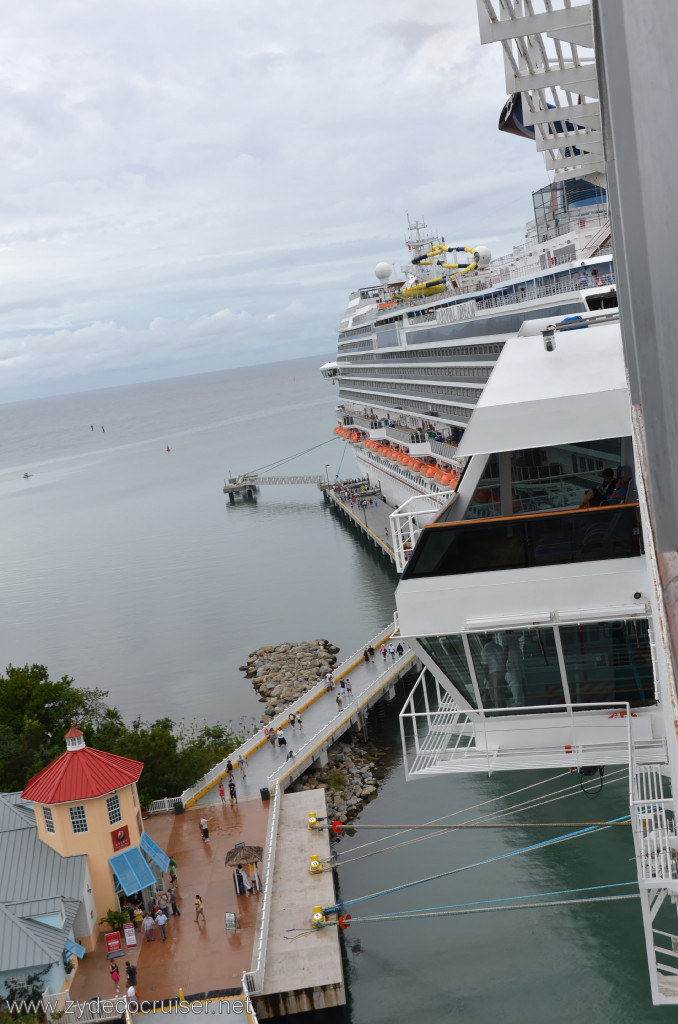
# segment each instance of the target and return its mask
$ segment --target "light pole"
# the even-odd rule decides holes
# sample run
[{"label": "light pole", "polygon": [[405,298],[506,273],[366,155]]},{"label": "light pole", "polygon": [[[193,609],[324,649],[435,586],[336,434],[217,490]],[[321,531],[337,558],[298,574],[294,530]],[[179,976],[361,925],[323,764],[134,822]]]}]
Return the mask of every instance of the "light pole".
[{"label": "light pole", "polygon": [[330,483],[329,480],[329,475],[328,471],[329,467],[330,464],[325,464],[325,466],[327,482],[328,488]]}]

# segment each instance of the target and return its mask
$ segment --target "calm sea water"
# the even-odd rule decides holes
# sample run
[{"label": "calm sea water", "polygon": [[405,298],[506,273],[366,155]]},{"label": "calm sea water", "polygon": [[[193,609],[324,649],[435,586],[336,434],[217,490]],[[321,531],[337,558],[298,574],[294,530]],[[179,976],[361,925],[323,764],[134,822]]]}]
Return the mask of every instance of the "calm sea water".
[{"label": "calm sea water", "polygon": [[[231,720],[259,718],[260,706],[238,667],[253,647],[293,639],[327,637],[348,655],[391,618],[395,577],[387,564],[324,505],[318,491],[310,486],[263,487],[256,503],[229,505],[222,492],[223,478],[313,448],[277,473],[353,473],[355,468],[332,435],[334,393],[318,374],[315,358],[0,407],[1,583],[0,655],[3,665],[42,662],[55,678],[67,672],[78,685],[104,688],[126,717]],[[639,906],[632,902],[401,921],[355,922],[345,937],[350,1024],[456,1020],[471,1024],[528,1024],[580,1020],[595,1024],[652,1024],[677,1019],[676,1010],[651,1008]],[[354,918],[634,879],[632,840],[625,830],[610,830],[350,907]],[[551,836],[559,830],[526,830],[451,833],[354,861],[341,868],[342,893],[346,900],[487,858]],[[381,727],[380,740],[393,749],[393,769],[360,820],[400,825],[436,819],[547,778],[526,773],[404,782],[394,700]],[[610,781],[596,801],[578,795],[513,817],[524,822],[608,819],[626,813],[625,783]],[[377,836],[364,833],[338,843],[342,860],[404,842],[412,833],[363,848]],[[568,777],[544,785],[544,794],[572,782]]]}]

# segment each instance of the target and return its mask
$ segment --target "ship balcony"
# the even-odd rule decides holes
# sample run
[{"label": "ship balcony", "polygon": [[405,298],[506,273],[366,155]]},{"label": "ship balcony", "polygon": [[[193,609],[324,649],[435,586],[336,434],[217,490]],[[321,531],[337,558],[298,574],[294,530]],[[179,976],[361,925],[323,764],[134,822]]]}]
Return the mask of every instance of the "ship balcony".
[{"label": "ship balcony", "polygon": [[[603,767],[607,765],[629,765],[635,774],[641,766],[667,763],[667,753],[659,716],[650,708],[632,709],[627,701],[548,704],[487,710],[462,709],[450,693],[433,680],[425,668],[412,690],[400,714],[400,726],[407,779],[447,773],[492,773],[504,770]],[[647,812],[648,802],[643,799],[639,805],[641,812]]]},{"label": "ship balcony", "polygon": [[455,633],[516,622],[547,622],[556,614],[572,621],[602,617],[625,617],[644,612],[650,585],[642,538],[639,507],[636,503],[595,508],[545,512],[485,520],[439,521],[425,518],[418,506],[405,504],[391,516],[397,562],[403,574],[395,596],[403,635],[418,636]]}]

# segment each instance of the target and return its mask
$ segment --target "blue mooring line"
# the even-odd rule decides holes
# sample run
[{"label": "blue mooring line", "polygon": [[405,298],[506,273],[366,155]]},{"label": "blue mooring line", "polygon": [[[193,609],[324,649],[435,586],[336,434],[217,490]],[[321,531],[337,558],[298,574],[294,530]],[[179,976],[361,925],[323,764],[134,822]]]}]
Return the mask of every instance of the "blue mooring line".
[{"label": "blue mooring line", "polygon": [[365,921],[378,919],[401,918],[409,914],[413,915],[435,911],[451,910],[483,905],[512,902],[523,900],[592,891],[627,886],[639,886],[637,881],[614,883],[580,888],[576,888],[518,896],[476,901],[453,905],[421,908],[411,911],[402,911],[396,914],[384,914],[373,917],[361,917],[359,921]]},{"label": "blue mooring line", "polygon": [[[594,832],[616,823],[630,819],[630,815],[625,815],[616,819],[612,819],[601,826],[592,826],[534,844],[480,861],[398,886],[365,896],[343,901],[344,907],[406,889],[423,883],[440,879],[468,869],[493,863],[512,856],[550,846],[562,841]],[[326,909],[323,913],[334,913],[336,907]]]}]

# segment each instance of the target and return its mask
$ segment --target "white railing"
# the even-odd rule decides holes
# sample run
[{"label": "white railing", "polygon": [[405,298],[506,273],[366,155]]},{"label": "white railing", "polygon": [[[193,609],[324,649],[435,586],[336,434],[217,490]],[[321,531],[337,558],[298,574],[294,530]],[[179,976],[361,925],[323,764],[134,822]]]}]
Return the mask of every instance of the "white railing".
[{"label": "white railing", "polygon": [[678,866],[675,861],[678,848],[678,839],[675,828],[675,802],[664,793],[663,777],[657,765],[639,765],[631,777],[631,808],[634,834],[637,850],[638,873],[640,881],[650,888],[667,887],[678,892]]},{"label": "white railing", "polygon": [[182,796],[177,796],[175,797],[168,797],[153,801],[149,806],[148,811],[149,815],[174,812],[176,805],[182,804]]},{"label": "white railing", "polygon": [[243,993],[248,997],[263,991],[267,941],[270,920],[273,884],[273,875],[281,801],[281,788],[276,785],[273,797],[273,805],[269,814],[266,844],[263,862],[263,891],[258,910],[251,972],[245,971],[242,977]]},{"label": "white railing", "polygon": [[[387,668],[381,673],[361,692],[345,702],[341,710],[331,717],[291,758],[276,769],[267,779],[270,785],[279,785],[286,776],[292,774],[296,777],[308,768],[308,763],[315,758],[345,732],[347,727],[379,691],[385,688],[394,677],[398,676],[416,660],[416,655],[403,643],[404,651],[402,656],[389,663]],[[374,647],[380,642],[376,638],[369,643]]]},{"label": "white railing", "polygon": [[[268,741],[264,728],[276,730],[288,723],[290,713],[301,711],[321,696],[325,690],[325,683],[323,678],[310,689],[302,694],[269,722],[267,726],[260,729],[243,744],[215,766],[193,786],[184,791],[181,798],[184,804],[190,799],[195,799],[198,795],[211,788],[225,775],[227,761],[234,763],[236,759],[247,756]],[[334,670],[335,679],[349,672],[362,658],[363,650],[361,649],[351,655]],[[393,622],[370,641],[366,646],[378,646],[393,632]]]},{"label": "white railing", "polygon": [[394,555],[398,572],[402,573],[424,527],[440,514],[442,508],[457,500],[457,491],[438,491],[435,496],[425,495],[417,495],[408,499],[389,516],[390,521]]},{"label": "white railing", "polygon": [[50,1024],[99,1024],[106,1021],[119,1020],[127,1014],[127,1002],[124,995],[118,995],[114,997],[95,997],[88,1000],[71,1000],[69,990],[63,990],[57,993],[51,993],[46,989],[42,997],[46,1017]]},{"label": "white railing", "polygon": [[[615,764],[629,764],[631,772],[636,763],[666,763],[666,746],[664,740],[652,739],[649,718],[637,716],[624,701],[578,702],[479,710],[465,708],[450,716],[450,706],[430,710],[425,681],[422,674],[401,712],[401,725],[406,771],[408,775],[483,771],[536,769],[559,767],[577,768]],[[413,740],[405,744],[405,726],[409,722]],[[422,701],[423,691],[425,710],[416,710],[415,700]]]}]

